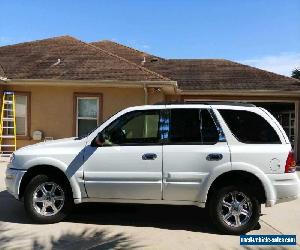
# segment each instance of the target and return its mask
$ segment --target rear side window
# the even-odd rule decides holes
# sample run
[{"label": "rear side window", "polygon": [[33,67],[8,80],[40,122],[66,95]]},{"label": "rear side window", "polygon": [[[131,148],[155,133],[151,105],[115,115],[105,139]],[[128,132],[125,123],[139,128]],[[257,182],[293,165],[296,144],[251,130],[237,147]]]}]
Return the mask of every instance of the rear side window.
[{"label": "rear side window", "polygon": [[208,110],[204,109],[170,109],[170,121],[169,142],[177,144],[183,143],[202,144],[214,144],[218,142],[219,137],[219,133],[213,120]]},{"label": "rear side window", "polygon": [[264,118],[257,114],[253,112],[242,110],[231,110],[221,109],[219,111],[231,131],[237,139],[241,142],[251,144],[280,144],[281,142],[279,136],[273,128]]}]

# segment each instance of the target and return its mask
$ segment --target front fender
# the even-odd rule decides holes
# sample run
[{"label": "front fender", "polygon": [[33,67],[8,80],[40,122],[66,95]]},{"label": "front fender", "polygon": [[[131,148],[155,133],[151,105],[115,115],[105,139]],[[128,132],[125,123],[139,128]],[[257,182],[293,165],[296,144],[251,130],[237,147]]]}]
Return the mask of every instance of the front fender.
[{"label": "front fender", "polygon": [[80,199],[84,197],[87,197],[84,186],[83,173],[82,169],[78,169],[75,174],[67,174],[68,172],[68,168],[69,166],[65,163],[57,159],[49,157],[39,157],[37,158],[31,159],[25,162],[22,168],[27,170],[35,166],[41,166],[45,165],[54,167],[60,170],[65,174],[69,181],[70,185],[72,189],[74,199]]}]

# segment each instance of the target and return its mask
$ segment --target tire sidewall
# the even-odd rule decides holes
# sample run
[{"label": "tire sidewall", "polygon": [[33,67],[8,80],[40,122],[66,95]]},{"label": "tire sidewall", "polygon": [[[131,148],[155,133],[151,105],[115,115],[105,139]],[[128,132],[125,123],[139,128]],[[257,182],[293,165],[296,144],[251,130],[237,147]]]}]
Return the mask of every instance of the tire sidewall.
[{"label": "tire sidewall", "polygon": [[[70,211],[73,203],[68,186],[66,185],[64,181],[59,178],[49,175],[37,175],[30,181],[25,190],[24,197],[24,203],[25,209],[27,213],[34,222],[39,223],[55,223],[60,221],[66,217]],[[35,209],[33,205],[33,194],[38,186],[46,182],[53,182],[60,186],[62,189],[64,193],[65,199],[64,204],[60,211],[54,215],[52,216],[44,216],[38,213]]]},{"label": "tire sidewall", "polygon": [[[236,186],[232,185],[233,186],[229,186],[223,187],[216,191],[212,193],[212,197],[209,201],[209,213],[212,220],[216,227],[222,232],[228,234],[232,234],[239,235],[244,234],[252,230],[257,224],[259,220],[261,210],[260,209],[260,204],[253,193],[248,189],[240,186]],[[219,203],[222,198],[228,193],[234,191],[243,192],[250,200],[252,208],[252,214],[249,220],[246,224],[239,227],[232,227],[227,224],[223,221],[222,216],[219,210]]]}]

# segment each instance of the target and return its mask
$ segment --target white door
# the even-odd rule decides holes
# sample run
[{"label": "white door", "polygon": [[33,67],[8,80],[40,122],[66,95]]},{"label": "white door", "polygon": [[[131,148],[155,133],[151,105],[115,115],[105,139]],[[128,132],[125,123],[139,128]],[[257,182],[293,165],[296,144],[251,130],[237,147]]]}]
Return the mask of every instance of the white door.
[{"label": "white door", "polygon": [[86,189],[89,197],[94,198],[119,199],[161,199],[162,179],[162,146],[160,142],[160,132],[159,128],[160,114],[160,110],[141,110],[127,113],[118,118],[109,125],[101,132],[106,139],[105,145],[99,147],[87,146],[85,151],[84,176]]},{"label": "white door", "polygon": [[228,146],[216,120],[210,110],[206,109],[195,109],[173,108],[169,110],[170,127],[169,128],[168,138],[163,147],[164,162],[163,169],[163,199],[173,201],[198,201],[201,192],[202,186],[210,172],[215,168],[225,163],[230,164],[230,154]]}]

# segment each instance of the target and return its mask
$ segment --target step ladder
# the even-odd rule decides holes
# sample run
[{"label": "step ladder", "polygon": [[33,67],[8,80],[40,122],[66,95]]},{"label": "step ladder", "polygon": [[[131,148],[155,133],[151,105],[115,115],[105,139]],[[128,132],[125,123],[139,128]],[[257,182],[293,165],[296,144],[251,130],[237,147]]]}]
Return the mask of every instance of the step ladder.
[{"label": "step ladder", "polygon": [[14,92],[10,91],[4,91],[3,94],[1,111],[0,130],[0,157],[9,157],[16,149],[16,120],[15,97]]}]

